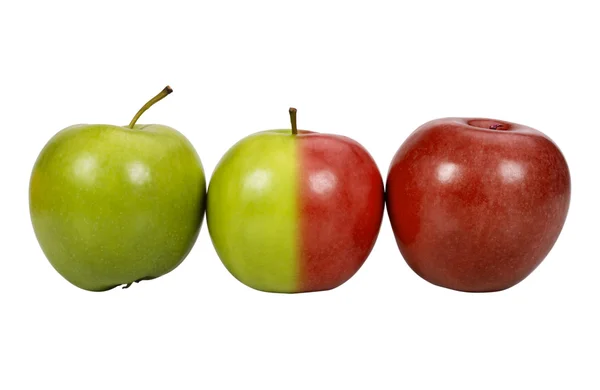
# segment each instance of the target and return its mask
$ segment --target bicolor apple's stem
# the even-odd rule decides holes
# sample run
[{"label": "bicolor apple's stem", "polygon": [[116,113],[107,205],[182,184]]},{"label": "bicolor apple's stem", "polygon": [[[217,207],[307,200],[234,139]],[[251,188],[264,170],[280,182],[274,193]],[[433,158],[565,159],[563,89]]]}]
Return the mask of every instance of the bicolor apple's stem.
[{"label": "bicolor apple's stem", "polygon": [[290,117],[292,129],[292,135],[297,135],[298,132],[297,127],[297,121],[296,119],[297,109],[292,107],[289,110]]},{"label": "bicolor apple's stem", "polygon": [[164,98],[168,95],[173,92],[172,88],[170,86],[166,86],[163,90],[150,100],[139,110],[131,121],[128,127],[133,129],[137,121],[141,116],[144,112],[156,103]]}]

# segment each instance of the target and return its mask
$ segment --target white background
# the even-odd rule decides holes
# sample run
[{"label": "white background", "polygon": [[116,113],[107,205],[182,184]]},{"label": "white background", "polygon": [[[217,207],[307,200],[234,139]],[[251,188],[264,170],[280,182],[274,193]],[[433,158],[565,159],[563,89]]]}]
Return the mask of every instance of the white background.
[{"label": "white background", "polygon": [[[598,222],[600,71],[598,39],[600,32],[595,2],[468,1],[360,2],[306,1],[159,1],[22,1],[0,3],[0,117],[2,121],[0,148],[0,389],[199,389],[241,388],[246,389],[544,389],[600,389],[600,352]],[[297,106],[300,128],[347,135],[362,143],[373,155],[385,177],[391,157],[411,131],[428,120],[448,116],[481,116],[517,122],[542,130],[560,146],[571,168],[573,194],[567,223],[553,251],[530,277],[512,289],[494,294],[466,294],[431,286],[411,271],[398,252],[386,214],[374,252],[357,275],[337,290],[315,294],[279,295],[256,292],[237,282],[223,267],[213,249],[205,224],[194,250],[178,269],[159,279],[104,293],[90,293],[73,287],[54,271],[38,247],[28,216],[28,177],[38,153],[53,134],[72,123],[127,124],[139,106],[169,83],[175,92],[144,115],[139,123],[163,123],[179,129],[192,141],[201,156],[208,178],[223,153],[239,139],[255,131],[288,126],[288,106]]]}]

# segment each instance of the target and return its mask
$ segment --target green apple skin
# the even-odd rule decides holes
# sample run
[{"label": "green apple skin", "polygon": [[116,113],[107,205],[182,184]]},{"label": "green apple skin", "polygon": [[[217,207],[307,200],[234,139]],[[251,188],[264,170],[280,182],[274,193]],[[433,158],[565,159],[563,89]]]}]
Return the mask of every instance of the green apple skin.
[{"label": "green apple skin", "polygon": [[132,128],[108,125],[75,125],[60,131],[46,145],[39,155],[31,175],[29,193],[31,219],[36,236],[45,255],[57,272],[74,285],[89,291],[103,291],[142,280],[154,279],[175,269],[188,255],[196,241],[203,221],[206,197],[206,183],[202,163],[193,146],[182,134],[169,127],[161,125],[136,125]]},{"label": "green apple skin", "polygon": [[289,130],[277,130],[256,133],[241,140],[226,153],[213,173],[210,183],[207,208],[207,223],[214,246],[225,267],[241,282],[259,291],[294,292],[298,282],[296,253],[298,230],[297,178],[298,172],[295,139],[289,135]]}]

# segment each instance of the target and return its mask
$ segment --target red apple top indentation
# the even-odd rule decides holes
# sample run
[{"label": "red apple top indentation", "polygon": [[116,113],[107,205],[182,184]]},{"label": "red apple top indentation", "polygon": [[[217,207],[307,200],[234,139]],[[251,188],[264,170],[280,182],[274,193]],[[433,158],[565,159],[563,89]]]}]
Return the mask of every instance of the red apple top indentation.
[{"label": "red apple top indentation", "polygon": [[473,127],[475,127],[488,130],[507,131],[512,129],[512,125],[509,123],[495,120],[487,119],[472,119],[468,121],[467,120],[467,124]]}]

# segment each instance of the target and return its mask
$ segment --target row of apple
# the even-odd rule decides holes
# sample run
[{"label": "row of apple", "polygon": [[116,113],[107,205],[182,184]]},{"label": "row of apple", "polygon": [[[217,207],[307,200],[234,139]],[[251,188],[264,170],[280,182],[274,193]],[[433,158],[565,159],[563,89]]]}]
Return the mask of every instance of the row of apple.
[{"label": "row of apple", "polygon": [[182,134],[167,126],[135,124],[144,111],[173,91],[168,86],[138,111],[129,126],[75,125],[60,131],[46,144],[35,163],[30,180],[30,214],[36,237],[49,262],[66,280],[85,290],[100,291],[152,279],[172,271],[186,258],[195,243],[206,212],[208,230],[219,258],[234,277],[256,290],[285,293],[330,290],[350,279],[366,261],[378,237],[385,207],[402,257],[417,274],[431,283],[456,290],[478,292],[503,290],[520,282],[540,264],[555,243],[565,222],[570,200],[570,177],[567,164],[559,148],[544,134],[529,127],[505,121],[476,118],[445,118],[423,124],[402,144],[391,162],[385,183],[372,157],[358,142],[343,136],[297,130],[295,109],[290,109],[291,129],[266,131],[248,136],[231,147],[216,166],[207,189],[203,167],[194,147]]}]

